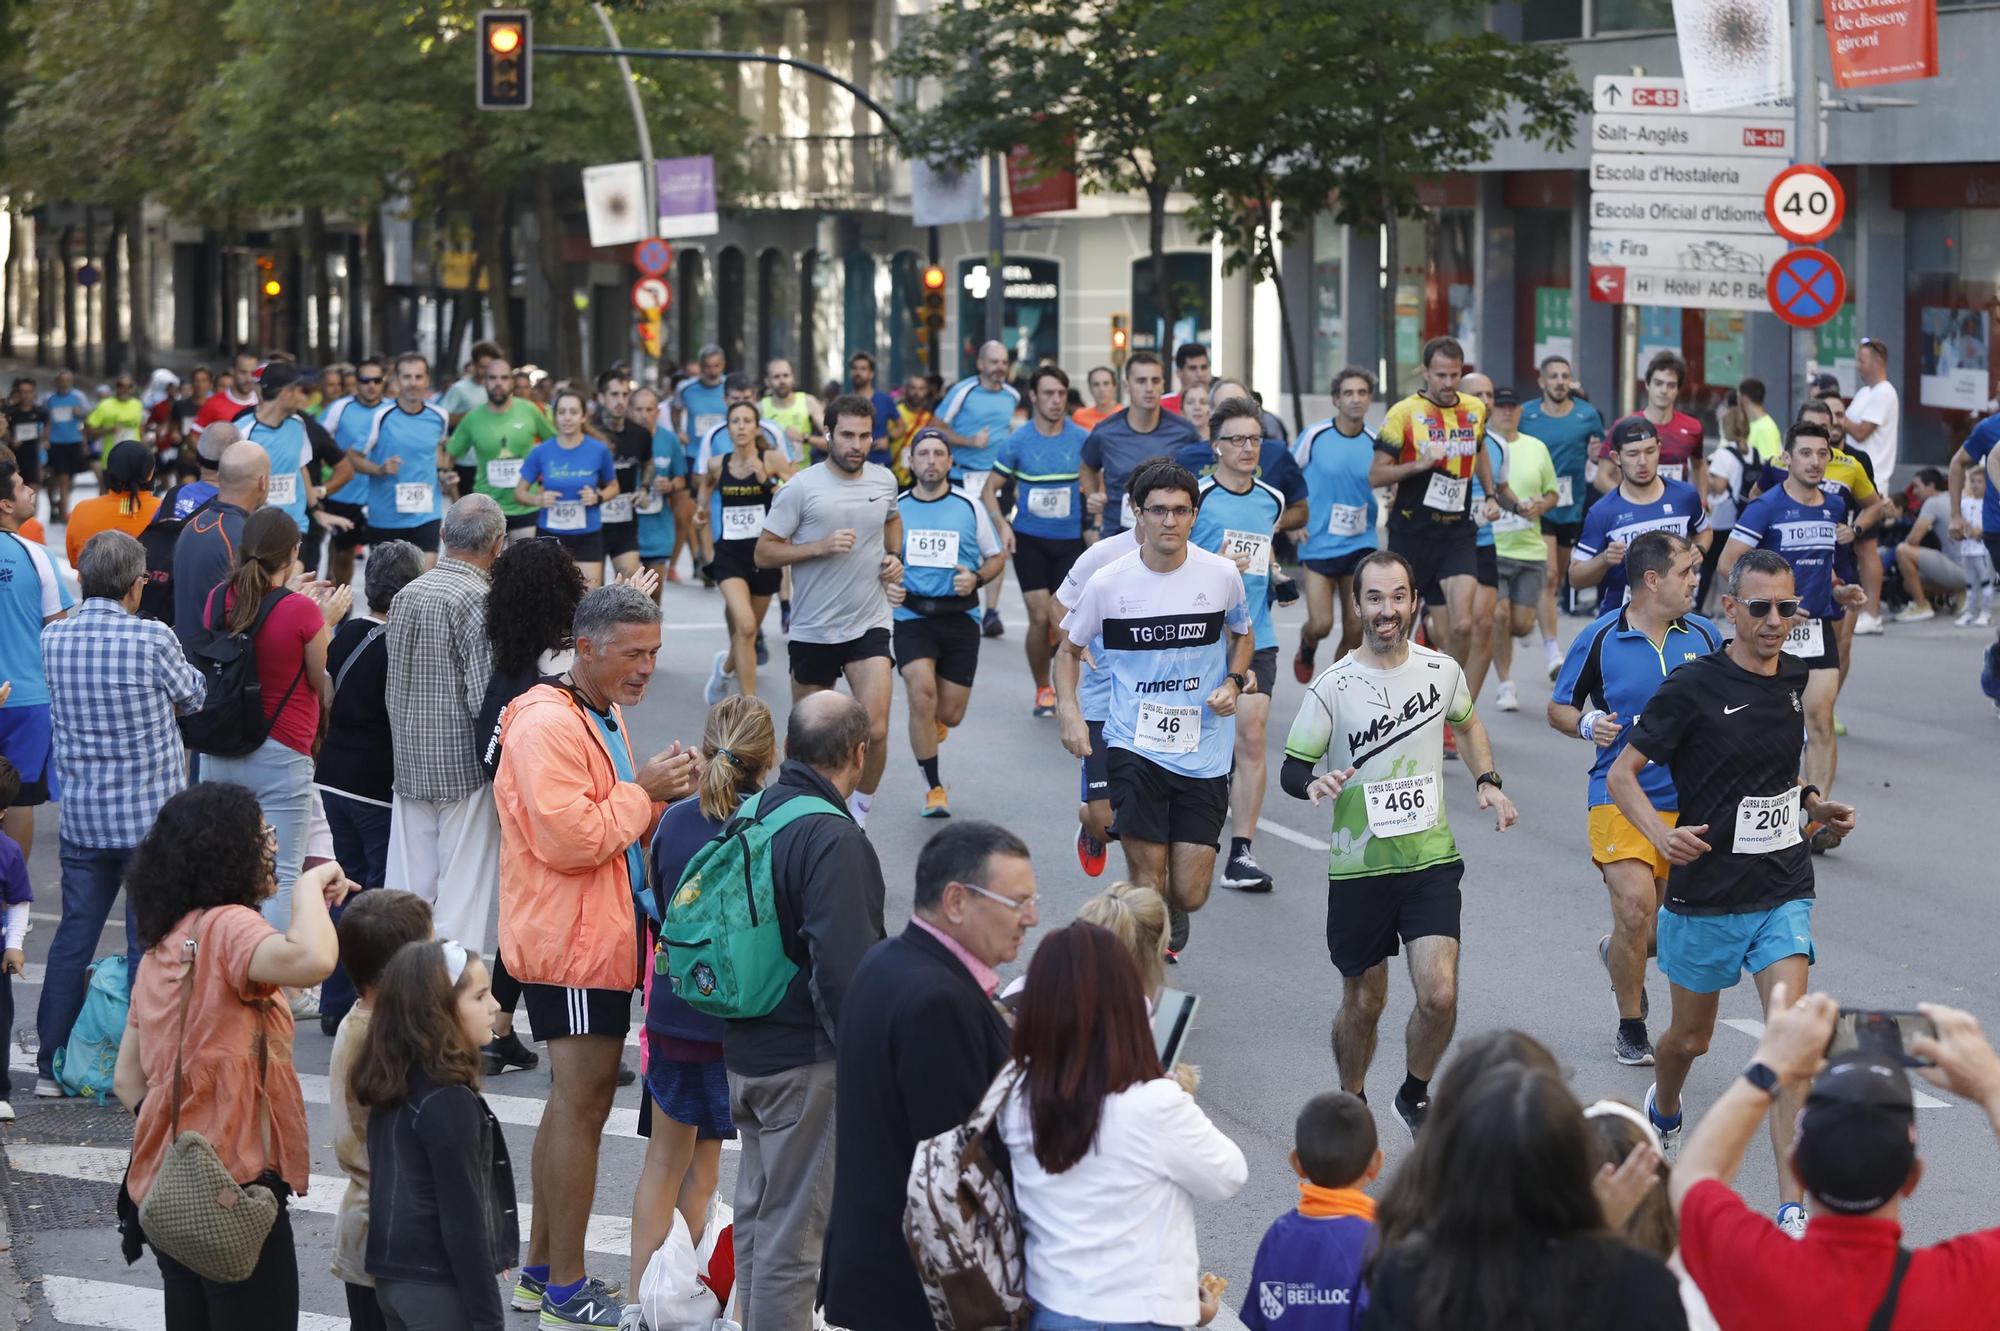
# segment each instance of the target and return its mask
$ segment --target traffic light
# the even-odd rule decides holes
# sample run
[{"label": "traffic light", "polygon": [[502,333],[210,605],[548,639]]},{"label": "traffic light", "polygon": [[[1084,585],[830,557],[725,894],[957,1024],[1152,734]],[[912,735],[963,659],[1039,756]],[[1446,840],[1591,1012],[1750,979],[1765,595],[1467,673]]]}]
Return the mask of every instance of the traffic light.
[{"label": "traffic light", "polygon": [[255,265],[258,271],[258,288],[266,300],[275,300],[283,294],[283,284],[276,274],[276,265],[273,256],[259,254],[255,259]]},{"label": "traffic light", "polygon": [[283,287],[281,281],[274,277],[268,277],[263,282],[261,287],[262,293],[266,298],[274,300],[283,294]]},{"label": "traffic light", "polygon": [[945,322],[945,297],[946,273],[940,265],[929,265],[922,274],[923,298],[921,315],[917,330],[917,344],[920,356],[931,370],[938,369],[938,354]]},{"label": "traffic light", "polygon": [[1131,320],[1129,314],[1117,313],[1111,316],[1110,348],[1112,364],[1115,368],[1122,369],[1130,349],[1130,334]]},{"label": "traffic light", "polygon": [[479,69],[477,91],[477,107],[483,110],[527,110],[532,104],[531,52],[531,17],[527,10],[486,10],[478,16]]}]

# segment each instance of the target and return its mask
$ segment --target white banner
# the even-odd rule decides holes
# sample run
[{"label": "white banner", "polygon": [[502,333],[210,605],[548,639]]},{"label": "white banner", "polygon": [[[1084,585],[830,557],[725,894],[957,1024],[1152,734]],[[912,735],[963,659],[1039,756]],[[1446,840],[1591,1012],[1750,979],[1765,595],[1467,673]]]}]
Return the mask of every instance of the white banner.
[{"label": "white banner", "polygon": [[635,243],[647,237],[644,177],[639,161],[585,167],[582,174],[590,241],[595,248]]},{"label": "white banner", "polygon": [[979,222],[985,217],[981,167],[977,162],[955,173],[921,161],[912,161],[910,165],[912,200],[912,225],[920,227]]},{"label": "white banner", "polygon": [[1793,95],[1791,0],[1673,0],[1674,22],[1689,110],[1703,112],[1752,105]]}]

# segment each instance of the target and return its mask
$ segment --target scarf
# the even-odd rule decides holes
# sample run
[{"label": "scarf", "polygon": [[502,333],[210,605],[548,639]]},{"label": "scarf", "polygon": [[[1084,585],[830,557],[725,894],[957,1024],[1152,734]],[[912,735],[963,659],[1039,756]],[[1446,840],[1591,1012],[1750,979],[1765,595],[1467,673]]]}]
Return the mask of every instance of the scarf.
[{"label": "scarf", "polygon": [[1376,1202],[1357,1188],[1325,1188],[1306,1181],[1300,1181],[1301,1199],[1298,1208],[1301,1215],[1311,1218],[1326,1218],[1350,1216],[1374,1221]]}]

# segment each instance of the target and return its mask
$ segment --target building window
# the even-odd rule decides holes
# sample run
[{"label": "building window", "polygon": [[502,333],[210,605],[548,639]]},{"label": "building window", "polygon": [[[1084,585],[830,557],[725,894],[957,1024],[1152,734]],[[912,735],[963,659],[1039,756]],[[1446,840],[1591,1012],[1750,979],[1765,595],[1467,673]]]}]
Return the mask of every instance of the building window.
[{"label": "building window", "polygon": [[901,386],[910,375],[923,373],[926,367],[916,350],[914,337],[915,323],[921,316],[922,295],[919,256],[912,251],[900,251],[890,260],[891,290],[887,321],[888,359],[878,378],[878,387]]},{"label": "building window", "polygon": [[1584,0],[1521,0],[1522,39],[1526,41],[1550,41],[1578,39],[1584,34]]},{"label": "building window", "polygon": [[[1004,295],[1001,339],[1015,372],[1059,359],[1061,349],[1060,304],[1060,265],[1053,259],[1008,255],[1004,261]],[[977,350],[983,339],[986,303],[993,282],[985,260],[967,258],[958,261],[959,297],[959,375],[969,376],[977,372]]]},{"label": "building window", "polygon": [[1150,257],[1135,259],[1131,266],[1132,349],[1151,349],[1165,354],[1172,347],[1188,342],[1208,344],[1213,342],[1212,258],[1206,251],[1193,253],[1171,253],[1166,256],[1168,281],[1174,290],[1178,305],[1178,318],[1170,337],[1161,325],[1161,314],[1155,304],[1152,263]]},{"label": "building window", "polygon": [[1311,305],[1312,364],[1309,380],[1302,391],[1315,393],[1331,389],[1333,375],[1344,365],[1346,340],[1343,301],[1344,250],[1347,229],[1326,212],[1314,218]]},{"label": "building window", "polygon": [[684,363],[693,360],[700,346],[707,342],[709,333],[706,322],[706,261],[701,249],[688,248],[680,251],[677,257],[678,278],[674,298],[678,320],[678,337],[680,358]]},{"label": "building window", "polygon": [[717,293],[718,341],[724,351],[726,364],[738,370],[744,369],[747,350],[745,331],[746,279],[746,263],[743,251],[734,245],[720,250],[717,263]]},{"label": "building window", "polygon": [[1672,30],[1674,26],[1672,0],[1593,0],[1593,35],[1655,30]]}]

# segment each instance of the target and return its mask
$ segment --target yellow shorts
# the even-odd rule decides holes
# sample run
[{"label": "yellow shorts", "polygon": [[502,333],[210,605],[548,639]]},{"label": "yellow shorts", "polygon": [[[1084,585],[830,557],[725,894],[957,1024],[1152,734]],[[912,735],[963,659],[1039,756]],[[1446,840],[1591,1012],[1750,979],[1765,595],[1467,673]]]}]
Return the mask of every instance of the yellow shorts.
[{"label": "yellow shorts", "polygon": [[[1600,866],[1625,860],[1638,860],[1651,864],[1655,879],[1667,879],[1670,867],[1668,862],[1614,804],[1591,806],[1588,816],[1588,829],[1593,863]],[[1669,828],[1676,825],[1678,815],[1676,811],[1656,811]]]}]

